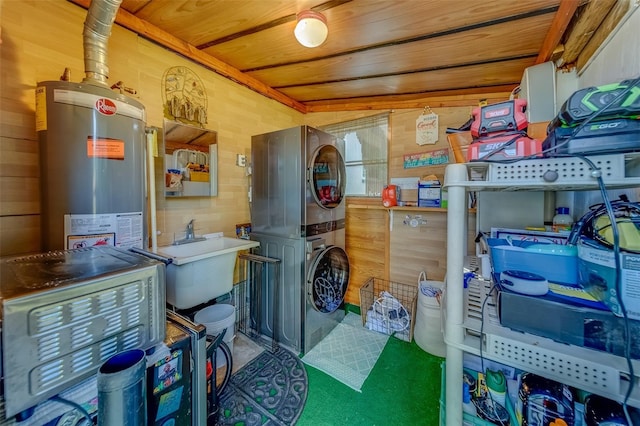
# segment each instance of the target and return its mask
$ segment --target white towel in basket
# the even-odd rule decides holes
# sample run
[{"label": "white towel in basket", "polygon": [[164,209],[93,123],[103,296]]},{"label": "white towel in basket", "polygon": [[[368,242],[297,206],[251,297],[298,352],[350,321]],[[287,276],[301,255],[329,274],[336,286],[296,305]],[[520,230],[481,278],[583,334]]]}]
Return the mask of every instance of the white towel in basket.
[{"label": "white towel in basket", "polygon": [[407,310],[399,301],[388,292],[382,291],[379,298],[374,301],[367,313],[367,320],[366,324],[368,329],[390,335],[396,332],[401,332],[409,328],[410,322],[410,318]]}]

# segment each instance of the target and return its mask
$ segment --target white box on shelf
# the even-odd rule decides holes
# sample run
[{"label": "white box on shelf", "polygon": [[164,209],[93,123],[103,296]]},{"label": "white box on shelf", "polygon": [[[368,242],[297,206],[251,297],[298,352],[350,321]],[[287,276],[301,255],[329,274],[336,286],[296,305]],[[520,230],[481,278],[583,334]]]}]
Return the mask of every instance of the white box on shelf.
[{"label": "white box on shelf", "polygon": [[418,192],[418,207],[441,207],[441,194],[442,186],[439,180],[435,180],[433,181],[419,181]]}]

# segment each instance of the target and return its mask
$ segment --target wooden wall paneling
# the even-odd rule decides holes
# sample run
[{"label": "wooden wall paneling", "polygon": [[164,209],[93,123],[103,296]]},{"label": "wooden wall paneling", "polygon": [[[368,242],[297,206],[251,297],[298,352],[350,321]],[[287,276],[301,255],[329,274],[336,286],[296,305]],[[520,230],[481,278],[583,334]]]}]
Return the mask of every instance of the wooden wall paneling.
[{"label": "wooden wall paneling", "polygon": [[[417,118],[423,113],[424,109],[412,109],[395,111],[391,116],[391,137],[392,143],[390,147],[388,164],[389,170],[389,178],[416,177],[421,177],[426,175],[435,174],[443,181],[446,164],[435,166],[428,166],[404,169],[404,155],[434,151],[449,148],[446,133],[446,127],[458,128],[471,117],[471,107],[459,107],[457,108],[433,108],[433,112],[438,113],[438,140],[436,144],[430,145],[416,145],[416,134],[415,127]],[[417,189],[408,191],[402,191],[401,196],[403,201],[417,201]],[[453,153],[449,152],[449,158],[451,163],[455,162],[453,158]]]},{"label": "wooden wall paneling", "polygon": [[[417,211],[393,211],[393,226],[390,236],[391,253],[390,262],[391,280],[408,284],[416,284],[419,273],[424,270],[429,278],[435,280],[442,280],[446,272],[446,253],[443,249],[446,245],[446,211],[436,212],[425,212]],[[406,216],[413,218],[419,217],[418,221],[426,221],[426,224],[421,224],[414,228],[404,223]]]},{"label": "wooden wall paneling", "polygon": [[[401,210],[395,210],[393,216],[393,226],[390,235],[390,280],[412,285],[417,285],[417,280],[421,271],[425,271],[428,279],[442,281],[446,274],[447,220],[447,211],[443,210],[438,212],[416,209],[411,211]],[[476,234],[475,227],[475,214],[470,213],[467,228],[468,253],[473,253],[475,245],[474,240]],[[413,218],[420,215],[420,219],[427,223],[414,228],[403,223],[407,215]]]},{"label": "wooden wall paneling", "polygon": [[[39,152],[35,132],[35,121],[32,107],[17,99],[4,98],[5,91],[1,90],[3,97],[0,97],[0,231],[0,256],[23,254],[40,251],[40,205]],[[18,83],[18,79],[7,79],[3,78],[3,82]],[[3,54],[2,58],[3,62],[7,56]],[[6,90],[11,93],[14,89]]]},{"label": "wooden wall paneling", "polygon": [[345,299],[347,303],[359,305],[359,289],[370,277],[388,278],[388,273],[387,267],[388,263],[388,214],[386,209],[376,208],[368,208],[361,206],[354,207],[347,201],[346,218],[345,249],[349,258],[350,266],[350,274],[348,290]]},{"label": "wooden wall paneling", "polygon": [[2,203],[0,203],[0,217],[8,216],[27,215],[40,214],[40,180],[36,177],[10,177],[0,176],[0,192],[2,195]]},{"label": "wooden wall paneling", "polygon": [[[208,198],[195,197],[177,200],[158,199],[158,243],[162,245],[173,242],[174,234],[181,233],[189,220],[195,217],[197,233],[222,231],[229,236],[235,235],[235,224],[250,222],[247,194],[249,185],[245,169],[235,165],[236,153],[250,155],[251,136],[302,124],[304,116],[299,112],[218,75],[206,68],[169,51],[115,24],[109,41],[108,62],[110,81],[121,81],[138,92],[133,96],[145,106],[148,126],[163,127],[163,113],[161,84],[164,73],[169,67],[184,66],[195,72],[203,81],[208,96],[208,122],[206,127],[219,132],[219,196]],[[71,81],[78,82],[84,78],[82,31],[87,10],[68,2],[4,2],[2,10],[2,46],[0,50],[3,76],[0,89],[0,177],[17,177],[16,172],[28,170],[29,179],[37,179],[39,165],[35,127],[35,88],[38,81],[57,80],[67,66],[71,69]],[[37,184],[25,182],[29,202],[15,200],[16,195],[4,189],[15,185],[12,181],[1,182],[0,202],[4,211],[29,210],[18,212],[18,217],[0,216],[2,255],[39,251],[39,217],[24,216],[27,224],[19,231],[14,231],[21,215],[32,215],[38,199]]]},{"label": "wooden wall paneling", "polygon": [[39,177],[39,157],[38,141],[30,139],[19,139],[11,137],[0,136],[0,176],[5,177],[23,177],[30,178]]},{"label": "wooden wall paneling", "polygon": [[17,216],[3,216],[0,220],[0,256],[8,256],[39,252],[41,248],[40,237],[40,215],[19,215]]}]

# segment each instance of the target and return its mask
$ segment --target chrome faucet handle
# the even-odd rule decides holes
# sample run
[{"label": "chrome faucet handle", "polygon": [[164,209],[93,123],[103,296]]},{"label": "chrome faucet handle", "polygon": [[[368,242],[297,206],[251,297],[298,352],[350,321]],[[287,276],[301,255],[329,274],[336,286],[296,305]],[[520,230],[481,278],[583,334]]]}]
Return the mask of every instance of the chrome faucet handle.
[{"label": "chrome faucet handle", "polygon": [[194,219],[193,219],[187,224],[186,231],[186,239],[190,239],[194,238]]}]

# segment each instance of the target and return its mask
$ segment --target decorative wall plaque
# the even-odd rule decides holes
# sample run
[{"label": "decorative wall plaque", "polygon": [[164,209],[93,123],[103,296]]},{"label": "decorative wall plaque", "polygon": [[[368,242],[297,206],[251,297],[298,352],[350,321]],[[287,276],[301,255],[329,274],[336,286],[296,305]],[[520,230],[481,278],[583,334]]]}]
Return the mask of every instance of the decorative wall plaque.
[{"label": "decorative wall plaque", "polygon": [[178,121],[202,127],[207,123],[207,95],[203,84],[200,78],[192,71],[185,67],[170,67],[165,73],[163,79],[163,98],[165,117],[170,120]]}]

